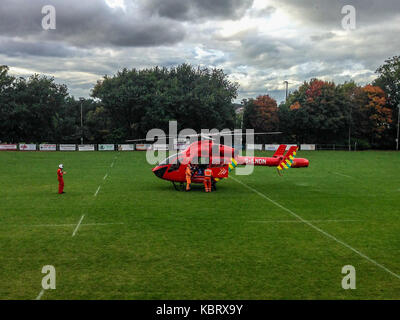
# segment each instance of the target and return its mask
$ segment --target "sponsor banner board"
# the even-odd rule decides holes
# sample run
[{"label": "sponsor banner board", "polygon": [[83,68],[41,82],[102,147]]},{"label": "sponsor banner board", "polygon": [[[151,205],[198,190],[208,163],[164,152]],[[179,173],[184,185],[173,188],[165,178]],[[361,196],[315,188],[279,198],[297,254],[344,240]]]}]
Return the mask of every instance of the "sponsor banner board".
[{"label": "sponsor banner board", "polygon": [[277,144],[266,144],[265,146],[265,150],[268,151],[276,151],[278,149],[279,145]]},{"label": "sponsor banner board", "polygon": [[92,144],[85,144],[83,145],[78,145],[78,150],[81,151],[95,151],[95,146]]},{"label": "sponsor banner board", "polygon": [[170,150],[169,149],[169,145],[165,144],[153,144],[153,150],[166,151]]},{"label": "sponsor banner board", "polygon": [[150,144],[136,144],[136,150],[139,151],[145,151],[150,150],[152,149],[152,145]]},{"label": "sponsor banner board", "polygon": [[186,138],[176,138],[178,139],[174,139],[174,150],[183,150],[187,149],[190,145],[190,139]]},{"label": "sponsor banner board", "polygon": [[0,151],[14,151],[18,150],[18,145],[16,144],[0,144]]},{"label": "sponsor banner board", "polygon": [[28,144],[20,143],[19,146],[19,150],[22,151],[36,151],[36,144]]},{"label": "sponsor banner board", "polygon": [[257,150],[261,151],[263,146],[262,144],[247,144],[246,147],[247,150]]},{"label": "sponsor banner board", "polygon": [[119,145],[118,146],[118,151],[134,151],[134,149],[135,145],[133,144],[121,144]]},{"label": "sponsor banner board", "polygon": [[302,144],[300,147],[301,150],[308,151],[315,151],[316,149],[316,145],[314,144]]},{"label": "sponsor banner board", "polygon": [[[277,144],[266,144],[265,146],[265,150],[268,151],[276,151],[279,147],[281,145]],[[298,146],[295,144],[288,144],[286,147],[286,151],[287,151],[293,146]]]},{"label": "sponsor banner board", "polygon": [[56,151],[57,147],[57,145],[55,144],[40,144],[39,146],[39,150],[42,151]]},{"label": "sponsor banner board", "polygon": [[113,144],[99,144],[98,146],[98,150],[101,151],[114,151],[115,149],[115,145]]},{"label": "sponsor banner board", "polygon": [[76,151],[76,145],[74,144],[60,144],[59,149],[61,151]]}]

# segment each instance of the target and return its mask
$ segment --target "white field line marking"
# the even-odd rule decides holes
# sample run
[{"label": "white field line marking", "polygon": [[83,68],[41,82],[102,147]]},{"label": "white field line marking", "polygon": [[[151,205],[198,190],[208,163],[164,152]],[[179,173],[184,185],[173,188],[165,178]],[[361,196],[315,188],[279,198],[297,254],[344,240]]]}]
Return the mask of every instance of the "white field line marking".
[{"label": "white field line marking", "polygon": [[[39,225],[23,225],[21,226],[30,227],[67,227],[76,226],[76,224],[41,224]],[[125,223],[85,223],[87,224],[82,223],[81,226],[85,226],[104,225],[120,225]]]},{"label": "white field line marking", "polygon": [[287,212],[309,226],[310,227],[319,232],[338,243],[354,252],[371,263],[387,272],[388,273],[397,278],[400,279],[400,275],[393,272],[384,266],[380,264],[346,243],[342,241],[318,227],[314,225],[289,209],[283,206],[277,202],[271,199],[262,193],[240,181],[240,180],[231,177],[232,179],[246,187],[248,189],[254,192],[263,198],[267,200],[283,210]]},{"label": "white field line marking", "polygon": [[41,300],[41,298],[43,295],[45,291],[46,290],[42,289],[39,294],[36,298],[35,300]]},{"label": "white field line marking", "polygon": [[108,176],[108,172],[104,177],[103,180],[106,180]]},{"label": "white field line marking", "polygon": [[113,168],[114,164],[114,160],[111,164],[111,168]]},{"label": "white field line marking", "polygon": [[352,179],[355,179],[351,176],[347,175],[337,172],[331,172],[334,174],[344,177]]},{"label": "white field line marking", "polygon": [[100,185],[94,195],[96,198],[97,195],[100,190],[101,186]]},{"label": "white field line marking", "polygon": [[74,237],[78,230],[80,226],[83,219],[84,219],[84,215],[83,214],[75,229],[73,232],[72,237]]},{"label": "white field line marking", "polygon": [[104,225],[122,225],[125,223],[88,223],[86,224],[82,224],[82,226],[89,226]]},{"label": "white field line marking", "polygon": [[[40,224],[36,225],[21,225],[24,227],[65,227],[76,226],[76,224]],[[18,226],[17,224],[16,226]]]},{"label": "white field line marking", "polygon": [[[303,221],[295,220],[266,220],[262,221],[248,221],[248,223],[303,223]],[[308,220],[308,222],[320,223],[327,222],[339,222],[337,223],[346,222],[353,222],[362,221],[360,220]]]}]

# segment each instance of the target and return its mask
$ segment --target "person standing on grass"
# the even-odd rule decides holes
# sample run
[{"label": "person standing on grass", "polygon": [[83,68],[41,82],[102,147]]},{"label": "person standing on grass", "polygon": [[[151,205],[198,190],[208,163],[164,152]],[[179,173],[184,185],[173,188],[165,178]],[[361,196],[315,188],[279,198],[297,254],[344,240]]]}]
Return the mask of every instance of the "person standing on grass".
[{"label": "person standing on grass", "polygon": [[191,164],[189,163],[186,168],[185,174],[186,176],[186,191],[190,191],[191,190],[190,186],[191,182],[192,172]]},{"label": "person standing on grass", "polygon": [[66,193],[62,190],[64,190],[64,184],[63,175],[67,173],[63,171],[63,164],[60,164],[59,167],[58,171],[57,169],[57,174],[59,185],[59,189],[58,193],[61,194]]},{"label": "person standing on grass", "polygon": [[205,192],[211,192],[212,190],[212,171],[210,167],[208,167],[205,171],[204,184],[205,188]]}]

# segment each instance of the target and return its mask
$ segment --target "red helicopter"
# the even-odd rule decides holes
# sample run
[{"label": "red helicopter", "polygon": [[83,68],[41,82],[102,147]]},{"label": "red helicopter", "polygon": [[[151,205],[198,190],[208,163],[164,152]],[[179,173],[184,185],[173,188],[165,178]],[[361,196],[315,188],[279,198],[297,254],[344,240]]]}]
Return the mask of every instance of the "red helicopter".
[{"label": "red helicopter", "polygon": [[[287,145],[280,145],[275,154],[271,157],[256,157],[240,156],[238,150],[228,146],[215,143],[211,138],[210,140],[200,140],[189,145],[185,150],[166,159],[154,168],[152,170],[157,177],[172,182],[176,190],[183,189],[186,178],[185,173],[186,167],[190,164],[196,168],[192,178],[192,183],[199,184],[204,184],[204,177],[202,169],[209,167],[212,171],[213,183],[213,188],[216,189],[216,183],[222,179],[227,178],[230,172],[238,165],[248,165],[259,166],[276,167],[280,176],[282,171],[291,168],[301,168],[310,166],[307,159],[296,158],[297,146],[292,146],[285,155]],[[177,187],[176,183],[180,184]]]}]

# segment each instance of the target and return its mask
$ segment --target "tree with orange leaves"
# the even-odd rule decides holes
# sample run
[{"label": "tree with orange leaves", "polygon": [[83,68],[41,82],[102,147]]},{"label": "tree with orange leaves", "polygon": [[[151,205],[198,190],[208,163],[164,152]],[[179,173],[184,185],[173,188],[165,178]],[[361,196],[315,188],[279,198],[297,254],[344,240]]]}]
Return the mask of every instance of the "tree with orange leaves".
[{"label": "tree with orange leaves", "polygon": [[367,85],[361,88],[359,86],[354,93],[354,99],[355,107],[352,114],[356,136],[363,138],[367,138],[372,145],[377,143],[382,139],[384,131],[389,130],[392,120],[392,113],[391,109],[387,107],[387,100],[385,92],[380,87],[371,85]]},{"label": "tree with orange leaves", "polygon": [[251,99],[244,101],[245,109],[243,117],[244,127],[247,128],[251,128],[255,130],[255,132],[267,132],[277,130],[279,125],[278,109],[276,100],[272,98],[268,95],[262,95],[255,99]]}]

